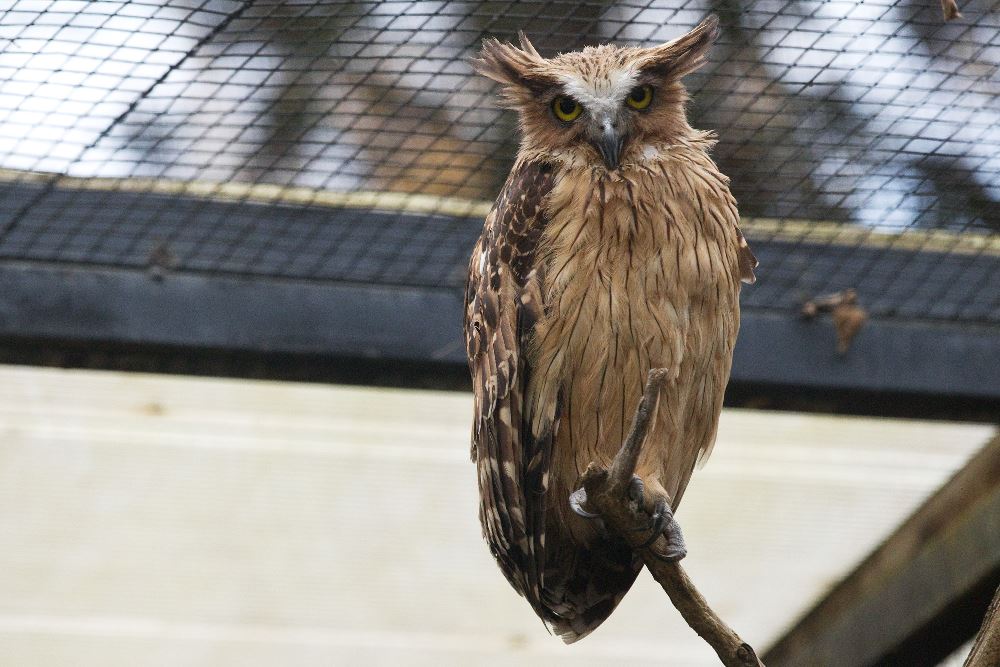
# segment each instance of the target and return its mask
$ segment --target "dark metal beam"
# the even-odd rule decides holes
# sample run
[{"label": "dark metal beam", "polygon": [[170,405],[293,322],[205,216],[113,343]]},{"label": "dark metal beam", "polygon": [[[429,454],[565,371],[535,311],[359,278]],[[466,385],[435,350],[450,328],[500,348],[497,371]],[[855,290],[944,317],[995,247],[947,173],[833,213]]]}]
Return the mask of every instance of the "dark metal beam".
[{"label": "dark metal beam", "polygon": [[1000,436],[994,438],[873,552],[767,651],[763,661],[771,667],[807,665],[822,666],[904,665],[916,667],[936,665],[976,633],[1000,576]]},{"label": "dark metal beam", "polygon": [[441,362],[464,360],[459,334],[461,327],[461,295],[454,290],[379,288],[360,285],[180,273],[161,276],[141,271],[68,267],[59,265],[0,264],[0,337],[42,340],[158,346],[248,352],[325,355],[351,358]]},{"label": "dark metal beam", "polygon": [[[465,388],[464,350],[461,335],[462,295],[454,288],[398,287],[178,272],[161,275],[142,271],[48,264],[7,262],[0,265],[0,361],[41,363],[275,378]],[[729,405],[909,416],[996,419],[1000,404],[1000,328],[874,319],[860,332],[846,356],[836,353],[834,328],[828,320],[803,321],[793,314],[745,309],[728,398]]]}]

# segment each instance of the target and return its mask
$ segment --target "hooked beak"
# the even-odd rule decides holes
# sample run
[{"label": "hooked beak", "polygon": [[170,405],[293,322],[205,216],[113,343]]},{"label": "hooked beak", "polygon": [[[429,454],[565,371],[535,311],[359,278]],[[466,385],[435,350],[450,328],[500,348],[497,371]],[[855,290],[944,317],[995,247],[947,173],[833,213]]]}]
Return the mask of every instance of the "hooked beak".
[{"label": "hooked beak", "polygon": [[598,139],[594,143],[607,167],[609,171],[613,171],[619,167],[620,163],[620,156],[623,146],[623,138],[613,127],[609,120],[605,120],[601,126],[601,133]]}]

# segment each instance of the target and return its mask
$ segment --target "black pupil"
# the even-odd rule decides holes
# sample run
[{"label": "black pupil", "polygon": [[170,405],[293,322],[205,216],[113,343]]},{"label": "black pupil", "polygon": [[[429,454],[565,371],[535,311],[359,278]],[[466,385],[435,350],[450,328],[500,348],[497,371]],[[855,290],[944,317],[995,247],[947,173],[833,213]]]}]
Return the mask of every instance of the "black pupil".
[{"label": "black pupil", "polygon": [[576,107],[576,102],[570,99],[566,98],[561,98],[559,102],[559,108],[562,114],[567,115],[571,115],[575,111]]},{"label": "black pupil", "polygon": [[635,88],[631,94],[631,98],[636,102],[642,102],[645,98],[646,92],[644,88]]}]

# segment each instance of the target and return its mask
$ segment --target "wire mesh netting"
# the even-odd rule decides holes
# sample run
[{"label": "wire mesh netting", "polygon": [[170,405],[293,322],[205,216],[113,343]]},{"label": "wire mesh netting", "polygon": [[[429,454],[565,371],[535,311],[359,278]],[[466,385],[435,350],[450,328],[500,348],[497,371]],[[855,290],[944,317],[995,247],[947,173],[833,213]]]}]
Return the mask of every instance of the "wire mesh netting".
[{"label": "wire mesh netting", "polygon": [[719,132],[715,158],[732,180],[749,240],[761,261],[758,285],[743,292],[746,307],[793,310],[809,295],[853,287],[876,315],[1000,324],[1000,1],[974,0],[962,6],[964,18],[945,24],[937,0],[717,0],[585,2],[385,2],[180,0],[101,2],[19,0],[0,13],[0,260],[140,268],[153,264],[179,271],[453,289],[464,280],[466,258],[516,151],[516,118],[496,107],[493,84],[474,76],[468,61],[485,35],[511,40],[523,29],[544,55],[606,41],[651,45],[677,37],[714,11],[724,28],[707,66],[689,79],[692,125]]}]

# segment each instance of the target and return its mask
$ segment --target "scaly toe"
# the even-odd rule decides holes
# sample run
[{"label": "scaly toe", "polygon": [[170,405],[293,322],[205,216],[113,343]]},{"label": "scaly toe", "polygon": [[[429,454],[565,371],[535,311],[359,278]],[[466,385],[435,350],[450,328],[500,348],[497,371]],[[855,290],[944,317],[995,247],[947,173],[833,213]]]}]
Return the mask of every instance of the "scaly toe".
[{"label": "scaly toe", "polygon": [[629,499],[642,505],[645,495],[645,485],[642,479],[637,475],[633,474],[629,484],[628,493]]},{"label": "scaly toe", "polygon": [[650,523],[646,530],[651,530],[651,535],[639,548],[644,548],[649,546],[655,542],[661,534],[664,534],[673,519],[669,504],[666,499],[661,497],[656,500]]},{"label": "scaly toe", "polygon": [[684,558],[687,552],[684,538],[680,526],[673,516],[671,511],[668,515],[668,519],[662,533],[666,537],[667,547],[663,553],[656,554],[661,559],[670,562],[675,562]]},{"label": "scaly toe", "polygon": [[582,517],[589,519],[599,518],[599,514],[587,511],[584,507],[587,501],[587,497],[586,490],[581,487],[570,494],[569,500],[570,506],[573,512]]}]

